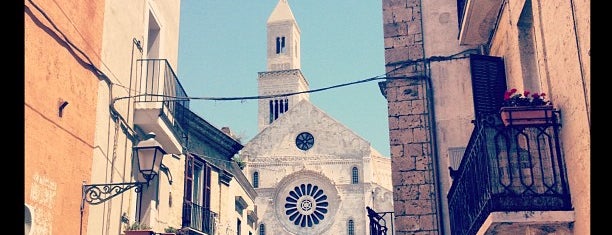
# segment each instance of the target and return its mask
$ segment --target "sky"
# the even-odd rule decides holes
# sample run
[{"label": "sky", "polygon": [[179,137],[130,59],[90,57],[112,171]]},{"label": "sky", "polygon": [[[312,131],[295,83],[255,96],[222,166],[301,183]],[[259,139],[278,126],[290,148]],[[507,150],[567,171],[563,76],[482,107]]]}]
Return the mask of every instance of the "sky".
[{"label": "sky", "polygon": [[[385,74],[381,1],[327,0],[288,0],[301,32],[301,70],[308,82],[310,90],[320,89],[341,85],[340,87],[310,93],[310,102],[366,140],[384,156],[390,156],[387,102],[381,93],[378,84],[382,79],[342,86],[342,85],[380,76]],[[266,71],[266,21],[279,0],[220,1],[216,0],[181,0],[181,9],[177,76],[189,96],[195,98],[190,101],[190,109],[218,129],[228,126],[244,145],[257,135],[257,100],[251,99],[224,101],[214,101],[196,98],[213,97],[249,97],[258,95],[257,73]]]}]

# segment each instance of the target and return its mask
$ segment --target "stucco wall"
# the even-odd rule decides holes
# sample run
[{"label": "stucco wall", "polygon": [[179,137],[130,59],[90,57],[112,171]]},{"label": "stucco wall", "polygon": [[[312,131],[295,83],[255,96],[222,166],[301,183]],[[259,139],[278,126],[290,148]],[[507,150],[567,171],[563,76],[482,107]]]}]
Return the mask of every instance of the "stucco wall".
[{"label": "stucco wall", "polygon": [[[255,205],[254,198],[249,197],[243,188],[235,178],[230,181],[229,186],[218,181],[219,173],[218,171],[213,170],[212,175],[213,175],[211,183],[211,207],[214,212],[218,214],[216,229],[218,234],[236,234],[237,230],[237,220],[241,220],[241,230],[242,234],[248,234],[248,232],[255,234],[255,228],[259,224],[255,223],[252,228],[248,223],[247,216],[249,210],[254,211],[255,209]],[[241,215],[236,209],[236,197],[240,196],[248,204],[247,208],[244,208]]]},{"label": "stucco wall", "polygon": [[[454,148],[465,148],[469,141],[470,136],[473,130],[474,111],[471,82],[469,68],[469,59],[465,58],[456,60],[439,62],[431,64],[431,77],[433,86],[434,104],[436,123],[435,123],[438,164],[438,178],[441,189],[441,197],[445,198],[449,191],[452,182],[448,168],[452,165],[452,160],[450,156],[449,149]],[[446,233],[450,233],[450,227],[448,211],[448,200],[441,200],[443,223]],[[457,170],[457,166],[454,166],[454,170]]]},{"label": "stucco wall", "polygon": [[[137,59],[146,59],[149,16],[153,15],[160,27],[160,47],[159,56],[154,58],[168,59],[173,69],[177,71],[179,21],[180,11],[180,0],[164,1],[145,0],[139,1],[127,1],[109,0],[104,9],[104,24],[101,56],[103,65],[100,69],[114,85],[110,86],[103,82],[99,83],[96,130],[92,176],[87,183],[135,182],[134,176],[138,174],[137,168],[132,168],[132,142],[127,136],[134,133],[120,128],[111,116],[111,99],[134,95]],[[143,204],[149,207],[141,215],[144,223],[148,224],[158,231],[163,231],[165,225],[180,226],[180,208],[182,208],[182,178],[184,173],[176,168],[184,169],[184,157],[175,158],[166,154],[164,162],[171,170],[174,181],[171,186],[165,173],[159,174],[159,190],[158,194],[153,193],[154,190],[145,190],[147,195]],[[133,189],[118,196],[104,205],[89,206],[90,216],[85,220],[89,225],[88,234],[121,234],[127,224],[118,223],[118,218],[125,214],[131,223],[137,220],[136,208],[138,203],[138,197]],[[130,128],[134,128],[133,121],[134,106],[133,99],[121,99],[112,105],[127,122]],[[172,208],[170,208],[170,192],[172,192]],[[146,198],[158,198],[152,202]]]},{"label": "stucco wall", "polygon": [[[79,230],[81,194],[82,181],[89,179],[94,135],[97,88],[98,79],[85,63],[91,63],[99,67],[101,44],[104,1],[94,1],[82,2],[37,0],[39,1],[25,1],[24,12],[25,45],[24,50],[25,79],[24,112],[25,127],[24,146],[24,202],[29,205],[33,213],[32,224],[30,234],[78,234]],[[67,39],[85,54],[81,54],[67,44]],[[59,117],[60,104],[67,102]]]}]

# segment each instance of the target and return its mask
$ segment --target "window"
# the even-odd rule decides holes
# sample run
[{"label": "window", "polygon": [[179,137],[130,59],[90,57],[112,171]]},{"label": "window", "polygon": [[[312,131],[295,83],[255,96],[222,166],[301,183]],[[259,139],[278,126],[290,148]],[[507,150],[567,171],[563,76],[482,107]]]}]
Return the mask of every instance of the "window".
[{"label": "window", "polygon": [[270,109],[269,118],[269,123],[272,123],[274,120],[274,107],[273,102],[271,99],[269,102],[269,111]]},{"label": "window", "polygon": [[347,231],[348,235],[354,235],[355,233],[354,222],[352,219],[348,221],[347,226]]},{"label": "window", "polygon": [[329,203],[328,198],[323,189],[315,185],[309,183],[297,186],[292,190],[286,198],[285,205],[284,204],[286,218],[293,223],[302,227],[302,228],[315,226],[325,219],[325,215],[329,210]]},{"label": "window", "polygon": [[303,132],[299,134],[298,134],[296,138],[296,146],[300,149],[305,151],[313,147],[314,143],[314,139],[313,135],[307,132]]},{"label": "window", "polygon": [[288,99],[282,99],[278,100],[270,100],[269,103],[269,123],[271,123],[275,120],[279,118],[280,115],[288,110]]},{"label": "window", "polygon": [[284,36],[282,37],[276,37],[276,54],[280,54],[285,52],[285,38]]},{"label": "window", "polygon": [[237,225],[236,223],[237,229],[236,227],[237,235],[241,235],[241,223],[240,219],[237,219]]},{"label": "window", "polygon": [[350,183],[355,184],[359,183],[359,172],[357,167],[353,167],[352,170],[352,182]]},{"label": "window", "polygon": [[279,104],[278,100],[274,100],[274,119],[275,121],[278,117],[279,115]]},{"label": "window", "polygon": [[211,181],[210,177],[211,171],[211,167],[207,164],[200,165],[197,161],[194,166],[194,170],[193,181],[194,182],[193,189],[193,194],[192,199],[195,204],[208,208],[210,203],[210,190]]},{"label": "window", "polygon": [[264,224],[260,224],[259,227],[259,233],[257,234],[261,235],[265,235],[265,226]]},{"label": "window", "polygon": [[259,184],[259,174],[258,172],[254,172],[253,175],[253,186],[254,188],[258,188]]},{"label": "window", "polygon": [[33,217],[30,208],[26,205],[23,206],[25,207],[24,214],[25,233],[23,233],[26,235],[30,234],[30,233],[32,226],[32,221]]}]

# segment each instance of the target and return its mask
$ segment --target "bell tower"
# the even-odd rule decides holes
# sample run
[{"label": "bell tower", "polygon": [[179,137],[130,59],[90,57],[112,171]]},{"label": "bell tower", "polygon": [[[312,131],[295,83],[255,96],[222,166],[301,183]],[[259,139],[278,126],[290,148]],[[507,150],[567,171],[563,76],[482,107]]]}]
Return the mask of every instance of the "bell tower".
[{"label": "bell tower", "polygon": [[266,22],[267,28],[267,72],[258,72],[258,90],[259,96],[276,96],[258,100],[258,130],[260,131],[266,127],[300,101],[308,98],[308,93],[304,93],[297,95],[292,95],[282,96],[282,94],[289,94],[308,90],[308,83],[304,77],[300,69],[300,30],[293,14],[287,0],[279,0]]},{"label": "bell tower", "polygon": [[300,69],[300,30],[293,14],[288,4],[287,0],[279,0],[279,1],[269,17],[267,21],[267,71],[273,71],[295,69]]}]

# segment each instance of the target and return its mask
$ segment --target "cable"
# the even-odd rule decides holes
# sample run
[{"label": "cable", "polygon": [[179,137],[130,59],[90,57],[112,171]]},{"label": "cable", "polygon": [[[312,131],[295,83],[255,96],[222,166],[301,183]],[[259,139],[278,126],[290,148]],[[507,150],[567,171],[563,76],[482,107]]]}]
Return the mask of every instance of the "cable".
[{"label": "cable", "polygon": [[[171,98],[163,101],[176,101],[203,100],[224,101],[241,100],[264,99],[290,96],[307,93],[312,93],[351,85],[378,80],[382,80],[403,79],[403,77],[387,77],[387,75],[406,66],[425,61],[439,61],[452,59],[456,59],[455,56],[466,53],[475,49],[470,49],[448,56],[434,56],[427,58],[389,63],[385,66],[390,66],[399,65],[398,67],[384,74],[377,76],[357,81],[311,90],[279,94],[274,95],[258,96],[228,97],[181,97],[153,94],[145,94],[123,97],[116,98],[111,101],[111,106],[118,116],[118,112],[114,107],[114,103],[119,100],[129,98],[133,98],[143,96],[156,96],[158,97]],[[104,79],[108,83],[113,86],[119,86],[128,90],[133,90],[130,88],[113,82],[98,68],[93,64],[88,55],[76,46],[61,32],[44,11],[37,6],[32,0],[28,0],[45,18],[62,37],[65,42],[73,49],[77,51],[86,59],[86,63],[99,77]],[[123,118],[119,117],[124,124],[128,123]],[[161,101],[152,101],[156,103]]]}]

